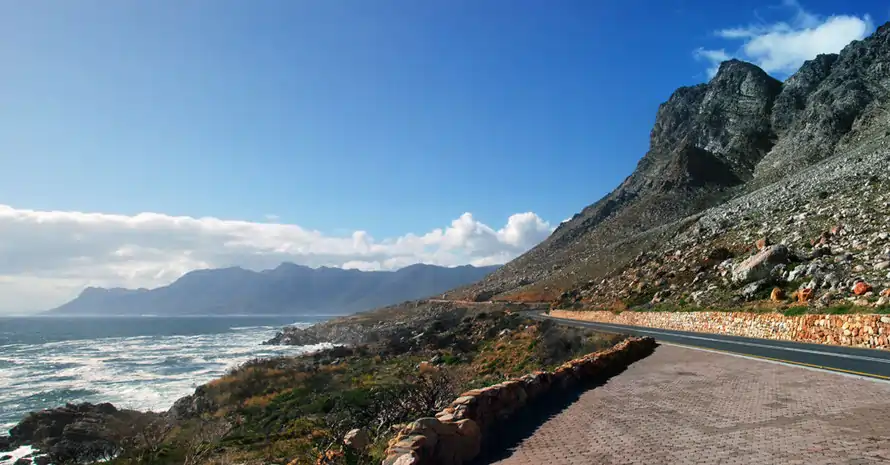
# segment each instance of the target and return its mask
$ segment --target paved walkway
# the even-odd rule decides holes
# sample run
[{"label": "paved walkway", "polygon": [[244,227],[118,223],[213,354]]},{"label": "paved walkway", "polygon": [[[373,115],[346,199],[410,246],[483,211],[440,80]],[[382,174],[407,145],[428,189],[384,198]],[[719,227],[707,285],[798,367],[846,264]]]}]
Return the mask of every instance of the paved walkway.
[{"label": "paved walkway", "polygon": [[558,464],[785,464],[818,465],[890,463],[890,384],[711,352],[663,345],[651,356],[634,364],[602,386],[586,391],[575,402],[546,420],[495,464]]}]

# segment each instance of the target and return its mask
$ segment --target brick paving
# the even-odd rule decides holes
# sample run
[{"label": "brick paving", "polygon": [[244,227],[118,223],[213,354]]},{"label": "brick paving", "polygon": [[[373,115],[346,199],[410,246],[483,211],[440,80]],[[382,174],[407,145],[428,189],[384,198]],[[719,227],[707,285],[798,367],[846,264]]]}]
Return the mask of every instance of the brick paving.
[{"label": "brick paving", "polygon": [[662,345],[649,357],[635,364],[603,385],[585,392],[566,408],[545,421],[495,463],[504,465],[555,464],[668,464],[675,465],[698,464],[890,464],[890,384],[711,352]]}]

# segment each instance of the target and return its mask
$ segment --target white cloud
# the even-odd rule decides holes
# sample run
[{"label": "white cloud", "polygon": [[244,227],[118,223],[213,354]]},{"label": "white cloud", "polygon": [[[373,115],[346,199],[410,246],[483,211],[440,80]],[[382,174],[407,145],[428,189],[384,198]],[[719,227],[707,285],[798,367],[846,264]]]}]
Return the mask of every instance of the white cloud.
[{"label": "white cloud", "polygon": [[874,28],[871,18],[867,15],[859,16],[840,15],[827,17],[822,17],[807,11],[795,0],[786,0],[781,7],[792,14],[788,20],[769,23],[765,22],[757,24],[718,30],[715,35],[723,39],[743,42],[736,52],[728,53],[723,49],[709,49],[699,48],[694,53],[695,57],[710,62],[708,70],[710,76],[715,75],[720,63],[733,56],[756,64],[768,72],[780,75],[788,75],[794,72],[807,60],[824,53],[836,53],[852,41],[864,39]]},{"label": "white cloud", "polygon": [[700,47],[700,48],[695,51],[695,58],[711,63],[707,70],[709,78],[715,76],[718,70],[720,63],[730,59],[730,55],[726,53],[724,49],[714,50],[707,50]]},{"label": "white cloud", "polygon": [[73,297],[87,286],[120,287],[155,287],[167,284],[193,269],[239,266],[251,269],[266,269],[288,261],[315,267],[330,266],[368,270],[396,269],[416,262],[452,266],[465,264],[484,265],[504,263],[546,238],[554,228],[532,212],[513,214],[501,229],[496,230],[478,221],[469,213],[463,214],[448,227],[434,230],[422,235],[408,234],[395,238],[377,240],[365,231],[356,231],[349,235],[331,236],[289,224],[251,222],[210,218],[177,217],[154,213],[142,213],[134,216],[60,211],[33,211],[0,205],[0,313],[47,309]]}]

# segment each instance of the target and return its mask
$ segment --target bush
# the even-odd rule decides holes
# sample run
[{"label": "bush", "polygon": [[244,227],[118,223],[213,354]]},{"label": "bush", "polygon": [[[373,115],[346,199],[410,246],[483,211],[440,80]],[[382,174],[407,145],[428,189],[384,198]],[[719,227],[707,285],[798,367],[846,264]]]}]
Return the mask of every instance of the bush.
[{"label": "bush", "polygon": [[798,316],[807,313],[808,308],[804,306],[794,306],[783,311],[782,314],[786,316]]}]

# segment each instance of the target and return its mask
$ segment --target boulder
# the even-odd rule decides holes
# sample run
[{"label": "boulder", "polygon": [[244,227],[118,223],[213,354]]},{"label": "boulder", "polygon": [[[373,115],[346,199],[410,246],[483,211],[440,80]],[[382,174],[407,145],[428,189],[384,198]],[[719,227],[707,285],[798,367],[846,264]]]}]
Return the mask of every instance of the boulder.
[{"label": "boulder", "polygon": [[860,281],[855,283],[852,290],[855,295],[860,296],[864,295],[867,293],[873,291],[872,286],[862,281]]},{"label": "boulder", "polygon": [[420,458],[417,453],[412,452],[388,458],[384,461],[384,465],[418,465],[422,463]]},{"label": "boulder", "polygon": [[812,288],[802,288],[796,294],[798,303],[804,303],[808,302],[813,299],[813,294],[814,292]]},{"label": "boulder", "polygon": [[351,430],[345,434],[343,441],[346,446],[359,451],[363,451],[370,445],[371,441],[369,434],[364,428],[360,428]]},{"label": "boulder", "polygon": [[762,288],[768,284],[767,279],[763,279],[751,283],[745,286],[739,293],[742,297],[749,300],[755,297],[755,296]]},{"label": "boulder", "polygon": [[772,270],[777,265],[787,263],[789,252],[786,246],[779,244],[765,247],[762,251],[747,259],[734,268],[732,278],[734,282],[741,284],[746,284],[751,282],[769,278]]},{"label": "boulder", "polygon": [[418,364],[418,372],[425,374],[430,374],[438,372],[438,368],[430,361],[423,361]]}]

